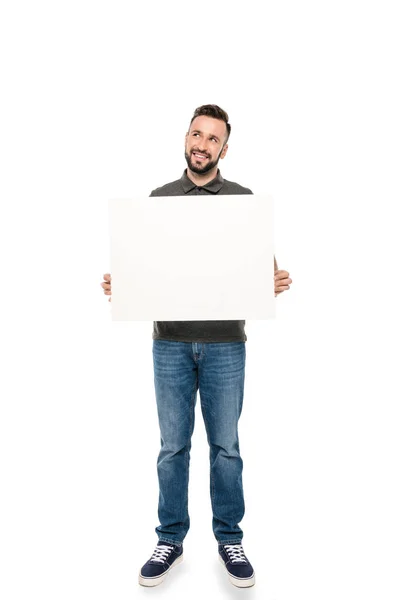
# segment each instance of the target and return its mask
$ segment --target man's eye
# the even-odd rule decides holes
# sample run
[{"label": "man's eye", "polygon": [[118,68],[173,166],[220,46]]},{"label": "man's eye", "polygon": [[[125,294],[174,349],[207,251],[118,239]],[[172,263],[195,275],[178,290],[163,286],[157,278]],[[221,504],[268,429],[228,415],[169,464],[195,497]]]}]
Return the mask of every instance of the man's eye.
[{"label": "man's eye", "polygon": [[194,133],[193,136],[200,135],[198,133]]},{"label": "man's eye", "polygon": [[216,142],[217,141],[216,138],[211,138],[212,140]]}]

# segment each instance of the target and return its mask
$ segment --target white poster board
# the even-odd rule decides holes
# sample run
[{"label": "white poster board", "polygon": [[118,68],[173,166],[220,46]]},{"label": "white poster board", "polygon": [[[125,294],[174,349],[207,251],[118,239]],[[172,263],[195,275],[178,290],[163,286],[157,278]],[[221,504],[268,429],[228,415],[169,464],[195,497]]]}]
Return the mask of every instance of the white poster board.
[{"label": "white poster board", "polygon": [[273,198],[265,195],[190,195],[170,197],[143,197],[109,200],[109,212],[112,290],[112,321],[253,320],[275,318],[273,218]]}]

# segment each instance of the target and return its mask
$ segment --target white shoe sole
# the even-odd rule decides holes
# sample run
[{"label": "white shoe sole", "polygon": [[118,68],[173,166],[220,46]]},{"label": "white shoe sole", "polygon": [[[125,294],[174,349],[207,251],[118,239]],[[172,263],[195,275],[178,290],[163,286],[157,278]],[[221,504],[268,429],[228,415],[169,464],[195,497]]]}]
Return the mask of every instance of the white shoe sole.
[{"label": "white shoe sole", "polygon": [[255,585],[255,573],[250,577],[245,579],[241,578],[237,578],[231,575],[227,569],[225,565],[225,563],[220,554],[219,556],[220,561],[224,566],[226,572],[227,572],[229,579],[230,582],[237,587],[243,588],[248,587]]},{"label": "white shoe sole", "polygon": [[146,587],[151,587],[156,586],[162,583],[169,573],[173,567],[182,562],[183,558],[183,554],[181,554],[173,563],[168,570],[164,573],[157,577],[144,577],[139,573],[139,584]]}]

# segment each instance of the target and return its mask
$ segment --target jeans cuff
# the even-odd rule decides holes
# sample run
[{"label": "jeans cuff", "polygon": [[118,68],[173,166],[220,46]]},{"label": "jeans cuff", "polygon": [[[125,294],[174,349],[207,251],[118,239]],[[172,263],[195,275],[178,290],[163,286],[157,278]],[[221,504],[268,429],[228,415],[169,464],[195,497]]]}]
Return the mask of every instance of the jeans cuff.
[{"label": "jeans cuff", "polygon": [[230,544],[232,545],[237,544],[242,544],[242,539],[239,539],[235,540],[216,540],[219,542],[217,543],[223,545]]},{"label": "jeans cuff", "polygon": [[176,545],[177,546],[182,546],[183,542],[178,541],[161,537],[159,537],[159,541],[160,541]]}]

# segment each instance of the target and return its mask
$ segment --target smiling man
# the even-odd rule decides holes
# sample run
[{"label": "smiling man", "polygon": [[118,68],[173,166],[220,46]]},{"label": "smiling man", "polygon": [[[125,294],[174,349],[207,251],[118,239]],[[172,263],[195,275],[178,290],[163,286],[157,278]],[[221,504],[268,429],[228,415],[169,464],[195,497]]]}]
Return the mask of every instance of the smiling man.
[{"label": "smiling man", "polygon": [[[155,586],[162,582],[172,568],[181,562],[183,557],[183,541],[189,529],[188,496],[189,464],[197,393],[199,389],[202,410],[210,451],[210,493],[213,517],[212,522],[213,533],[218,543],[219,559],[224,566],[231,582],[238,587],[249,587],[255,584],[254,570],[243,549],[242,542],[243,532],[239,525],[244,515],[244,501],[242,479],[243,465],[239,450],[238,425],[243,403],[246,349],[245,321],[201,321],[153,322],[153,358],[155,391],[161,438],[161,446],[157,463],[159,486],[158,516],[161,523],[155,528],[159,541],[151,557],[139,572],[139,584],[146,586]],[[216,105],[204,105],[196,109],[185,137],[185,156],[187,167],[180,178],[152,191],[151,196],[227,195],[252,194],[250,189],[223,178],[218,168],[219,160],[226,156],[231,128],[227,113]],[[287,289],[292,281],[287,271],[278,270],[275,258],[275,296]],[[111,294],[111,274],[105,274],[103,286],[105,294]]]},{"label": "smiling man", "polygon": [[201,115],[193,117],[189,131],[186,135],[185,157],[190,171],[191,179],[197,181],[200,185],[204,185],[213,179],[217,173],[217,167],[219,160],[224,158],[228,149],[227,141],[230,134],[230,124],[226,124],[225,122],[206,115]]}]

